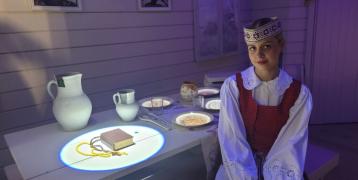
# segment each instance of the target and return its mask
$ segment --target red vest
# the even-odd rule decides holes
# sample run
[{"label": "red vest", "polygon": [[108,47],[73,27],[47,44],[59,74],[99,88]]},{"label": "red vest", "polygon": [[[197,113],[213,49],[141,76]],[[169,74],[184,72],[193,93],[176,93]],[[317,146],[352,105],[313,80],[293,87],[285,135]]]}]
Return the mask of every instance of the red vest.
[{"label": "red vest", "polygon": [[289,110],[294,104],[299,95],[301,87],[301,83],[294,79],[289,88],[285,92],[282,99],[281,103],[277,106],[272,106],[258,105],[254,99],[252,95],[252,91],[244,88],[241,73],[237,73],[236,77],[237,79],[237,85],[240,94],[239,99],[240,111],[242,116],[246,131],[247,139],[254,153],[255,152],[260,152],[265,154],[266,156],[276,139],[281,129],[285,124],[289,117]]}]

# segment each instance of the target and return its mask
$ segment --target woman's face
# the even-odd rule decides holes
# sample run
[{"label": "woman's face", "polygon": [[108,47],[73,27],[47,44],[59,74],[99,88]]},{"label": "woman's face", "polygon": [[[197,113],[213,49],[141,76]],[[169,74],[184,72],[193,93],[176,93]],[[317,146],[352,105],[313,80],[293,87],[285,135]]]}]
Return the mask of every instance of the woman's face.
[{"label": "woman's face", "polygon": [[281,52],[283,48],[283,41],[279,41],[276,37],[270,37],[263,40],[256,42],[248,42],[247,44],[249,56],[251,62],[255,68],[255,70],[266,71],[276,71],[279,67],[279,57]]}]

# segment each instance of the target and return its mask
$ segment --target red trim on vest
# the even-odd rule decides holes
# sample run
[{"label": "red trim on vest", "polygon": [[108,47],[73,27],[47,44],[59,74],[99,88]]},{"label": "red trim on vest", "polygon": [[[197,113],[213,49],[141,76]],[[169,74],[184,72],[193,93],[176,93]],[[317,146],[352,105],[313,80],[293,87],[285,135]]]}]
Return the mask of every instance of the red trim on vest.
[{"label": "red trim on vest", "polygon": [[278,106],[272,106],[258,105],[252,96],[252,91],[244,88],[241,73],[237,73],[236,77],[237,85],[240,94],[239,99],[240,111],[242,116],[246,131],[247,139],[251,147],[254,152],[262,152],[266,155],[268,153],[276,139],[281,129],[285,124],[289,117],[289,110],[294,104],[300,94],[301,84],[299,81],[295,80],[291,83],[288,89],[286,89],[281,102]]}]

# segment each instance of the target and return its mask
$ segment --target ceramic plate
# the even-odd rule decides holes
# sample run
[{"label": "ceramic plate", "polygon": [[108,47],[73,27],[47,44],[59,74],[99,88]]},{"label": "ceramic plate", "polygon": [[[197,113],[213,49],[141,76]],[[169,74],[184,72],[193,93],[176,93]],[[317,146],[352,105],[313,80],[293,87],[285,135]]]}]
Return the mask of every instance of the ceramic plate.
[{"label": "ceramic plate", "polygon": [[198,95],[205,96],[214,96],[219,94],[220,92],[220,90],[216,88],[210,87],[201,87],[203,88],[199,88],[198,91]]},{"label": "ceramic plate", "polygon": [[206,102],[205,105],[205,109],[210,110],[220,110],[220,104],[221,100],[218,98],[214,98],[216,99],[211,99]]},{"label": "ceramic plate", "polygon": [[[157,108],[163,106],[164,108],[169,106],[173,104],[174,102],[175,101],[171,98],[167,97],[148,97],[150,98],[146,98],[139,101],[139,103],[142,107],[149,108]],[[162,100],[164,101],[161,101]]]},{"label": "ceramic plate", "polygon": [[198,111],[194,111],[192,112],[188,112],[180,114],[175,118],[175,123],[178,125],[186,127],[195,127],[202,126],[208,124],[213,121],[213,117],[211,114],[203,112]]}]

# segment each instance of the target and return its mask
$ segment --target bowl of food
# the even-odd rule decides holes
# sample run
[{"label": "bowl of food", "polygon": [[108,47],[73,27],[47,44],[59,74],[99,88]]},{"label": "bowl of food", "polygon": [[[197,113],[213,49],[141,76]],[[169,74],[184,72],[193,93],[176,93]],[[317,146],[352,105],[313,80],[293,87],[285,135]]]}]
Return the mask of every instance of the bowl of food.
[{"label": "bowl of food", "polygon": [[213,120],[213,116],[210,114],[205,112],[197,111],[190,111],[192,112],[187,112],[179,114],[175,119],[175,123],[180,126],[187,127],[198,127],[206,125],[212,122]]}]

